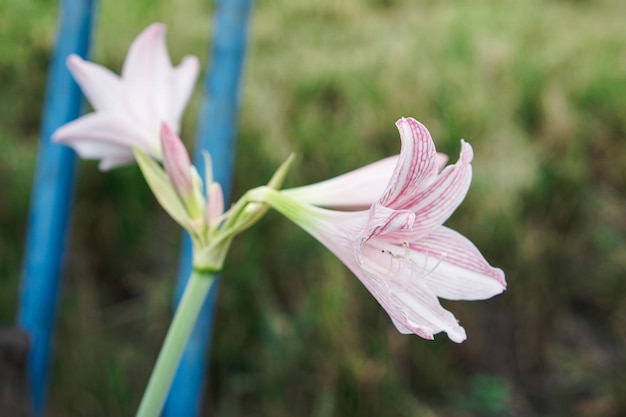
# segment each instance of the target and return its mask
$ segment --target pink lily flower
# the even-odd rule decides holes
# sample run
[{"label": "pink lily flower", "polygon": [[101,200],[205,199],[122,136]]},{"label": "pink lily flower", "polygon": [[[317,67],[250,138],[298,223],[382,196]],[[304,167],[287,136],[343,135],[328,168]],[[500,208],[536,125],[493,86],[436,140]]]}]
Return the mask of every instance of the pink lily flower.
[{"label": "pink lily flower", "polygon": [[[396,124],[401,134],[402,148],[386,186],[366,211],[340,211],[324,209],[318,206],[351,206],[347,202],[354,197],[358,207],[368,199],[360,201],[352,190],[367,190],[367,181],[373,178],[373,188],[380,189],[376,173],[384,176],[388,174],[390,160],[385,160],[325,182],[297,189],[278,191],[267,189],[253,197],[269,204],[306,230],[332,251],[362,282],[387,312],[399,331],[406,334],[413,333],[427,339],[433,339],[435,333],[446,332],[452,341],[461,342],[466,339],[466,332],[458,323],[454,315],[440,305],[438,298],[454,300],[477,300],[489,298],[505,290],[506,284],[503,271],[490,265],[472,243],[460,234],[443,225],[465,197],[471,183],[473,151],[469,144],[462,140],[460,157],[457,163],[441,169],[443,159],[437,155],[430,133],[423,125],[411,118],[402,118]],[[322,200],[325,195],[331,197],[327,203]]]},{"label": "pink lily flower", "polygon": [[199,60],[194,56],[186,56],[176,68],[172,66],[165,42],[166,28],[164,24],[151,24],[133,42],[126,57],[120,77],[102,66],[84,60],[76,55],[69,56],[67,62],[70,71],[95,111],[61,127],[53,135],[52,140],[70,146],[83,158],[100,160],[100,169],[106,170],[134,161],[132,148],[136,147],[158,159],[162,157],[160,134],[161,123],[167,123],[175,132],[179,131],[182,114],[191,95],[199,70]]}]

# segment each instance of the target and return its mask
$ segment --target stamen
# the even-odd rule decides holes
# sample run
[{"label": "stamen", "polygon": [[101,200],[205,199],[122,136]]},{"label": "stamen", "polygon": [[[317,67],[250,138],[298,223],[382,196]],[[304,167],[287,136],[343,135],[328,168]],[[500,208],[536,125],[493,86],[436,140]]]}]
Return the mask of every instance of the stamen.
[{"label": "stamen", "polygon": [[[425,255],[425,259],[421,262],[413,257],[411,251],[409,242],[403,239],[402,246],[404,249],[404,253],[396,253],[390,249],[381,249],[381,253],[386,253],[390,255],[390,263],[387,269],[387,273],[390,275],[399,273],[402,268],[408,266],[404,263],[400,262],[393,262],[397,259],[404,259],[408,261],[411,269],[409,275],[404,275],[419,279],[427,277],[433,273],[446,258],[447,254],[443,253],[436,257],[436,261],[434,265],[429,268],[429,264],[431,257],[433,257],[430,251],[431,245],[424,243],[418,244],[427,249]],[[422,271],[417,271],[414,267],[418,267]]]}]

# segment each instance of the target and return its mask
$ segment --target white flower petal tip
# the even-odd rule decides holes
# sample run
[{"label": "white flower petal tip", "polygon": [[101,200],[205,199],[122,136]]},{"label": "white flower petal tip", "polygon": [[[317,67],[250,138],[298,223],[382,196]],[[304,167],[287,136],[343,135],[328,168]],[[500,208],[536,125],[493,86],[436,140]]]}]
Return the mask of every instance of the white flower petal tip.
[{"label": "white flower petal tip", "polygon": [[[166,41],[165,41],[167,30],[166,26],[161,23],[153,23],[142,31],[131,44],[123,67],[130,67],[134,65],[133,59],[147,55],[156,55],[162,48],[166,48]],[[121,73],[124,74],[124,69]]]},{"label": "white flower petal tip", "polygon": [[101,67],[96,64],[90,63],[78,55],[74,54],[70,54],[66,60],[66,64],[69,70],[72,74],[75,79],[79,78],[80,74],[85,68],[89,64],[93,65],[94,67],[98,67],[104,69],[104,67]]},{"label": "white flower petal tip", "polygon": [[414,334],[426,340],[434,340],[437,333],[445,332],[450,340],[456,343],[462,343],[468,338],[465,330],[462,326],[456,325],[455,328],[446,330],[440,329],[436,329],[415,325],[413,327],[407,328],[393,319],[392,318],[393,323],[398,331],[403,334]]},{"label": "white flower petal tip", "polygon": [[437,162],[438,172],[441,172],[445,167],[449,160],[449,159],[448,155],[441,153],[437,153]]},{"label": "white flower petal tip", "polygon": [[66,61],[66,65],[70,71],[74,71],[78,69],[83,62],[85,62],[81,57],[75,54],[71,54],[67,57]]},{"label": "white flower petal tip", "polygon": [[[198,58],[191,56],[186,56],[176,68],[172,66],[165,40],[166,26],[157,22],[142,31],[129,48],[120,76],[99,65],[84,60],[75,54],[67,57],[67,67],[96,112],[82,117],[71,123],[81,122],[68,129],[60,128],[53,136],[53,140],[72,146],[83,158],[102,160],[100,167],[111,168],[134,161],[131,148],[135,147],[157,159],[162,158],[160,135],[162,122],[166,123],[178,134],[183,111],[191,95],[200,68]],[[99,117],[98,130],[94,130],[94,115]],[[113,120],[115,124],[110,127],[103,120]],[[126,148],[122,158],[119,147]],[[88,149],[95,146],[99,152]],[[92,117],[88,121],[82,122],[86,117]]]},{"label": "white flower petal tip", "polygon": [[[402,118],[396,122],[402,142],[401,153],[394,161],[396,167],[378,171],[387,185],[364,211],[348,211],[328,210],[336,201],[337,192],[333,193],[330,186],[368,182],[368,176],[377,173],[376,169],[361,169],[321,183],[284,191],[268,190],[260,198],[309,232],[332,251],[355,274],[387,312],[400,333],[412,333],[431,340],[436,333],[445,332],[452,341],[460,343],[468,336],[452,314],[439,304],[439,298],[455,300],[477,300],[489,298],[507,289],[503,271],[490,265],[475,246],[466,237],[442,225],[465,198],[471,181],[473,150],[470,144],[462,140],[459,160],[454,164],[443,167],[448,158],[437,153],[430,134],[422,124],[411,118]],[[371,181],[378,185],[379,178]]]},{"label": "white flower petal tip", "polygon": [[164,40],[167,30],[167,28],[165,24],[157,22],[151,24],[139,35],[137,39],[138,43],[142,40],[151,38],[152,37],[160,38]]},{"label": "white flower petal tip", "polygon": [[[129,146],[145,142],[144,134],[125,119],[118,116],[104,113],[91,113],[67,124],[62,126],[53,133],[51,140],[71,147],[83,158],[101,160],[107,159],[116,160],[121,164],[123,160],[132,162],[133,156]],[[113,167],[118,165],[106,163],[105,166]]]},{"label": "white flower petal tip", "polygon": [[450,339],[452,341],[456,343],[460,343],[464,342],[467,338],[467,335],[465,330],[463,327],[459,326],[459,327],[456,331],[452,332],[446,332],[446,333]]},{"label": "white flower petal tip", "polygon": [[472,162],[473,160],[474,155],[472,146],[464,140],[461,140],[461,146],[460,161],[468,164]]},{"label": "white flower petal tip", "polygon": [[176,68],[178,72],[184,74],[176,74],[185,77],[192,79],[194,83],[200,69],[200,62],[198,57],[189,55],[184,57],[183,57],[180,63]]}]

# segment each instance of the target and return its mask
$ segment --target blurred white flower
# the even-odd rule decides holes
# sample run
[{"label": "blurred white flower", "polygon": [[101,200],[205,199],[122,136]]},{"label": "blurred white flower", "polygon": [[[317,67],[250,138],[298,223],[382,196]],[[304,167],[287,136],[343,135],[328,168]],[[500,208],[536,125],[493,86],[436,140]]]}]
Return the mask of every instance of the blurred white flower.
[{"label": "blurred white flower", "polygon": [[102,66],[84,60],[74,54],[68,57],[67,64],[72,74],[95,111],[61,127],[53,134],[52,140],[71,146],[82,158],[100,160],[100,169],[105,170],[134,161],[132,147],[136,147],[158,159],[162,157],[160,138],[161,123],[167,123],[175,132],[179,131],[183,111],[191,95],[199,70],[199,62],[195,56],[186,56],[176,68],[172,66],[165,42],[166,28],[164,24],[151,24],[133,42],[126,57],[120,77]]}]

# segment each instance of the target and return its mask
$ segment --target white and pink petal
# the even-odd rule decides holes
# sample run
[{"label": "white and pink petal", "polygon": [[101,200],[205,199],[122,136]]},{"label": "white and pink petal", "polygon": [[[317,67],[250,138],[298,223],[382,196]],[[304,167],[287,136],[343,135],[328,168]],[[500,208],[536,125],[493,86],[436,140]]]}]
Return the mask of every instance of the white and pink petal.
[{"label": "white and pink petal", "polygon": [[314,205],[322,207],[346,210],[368,210],[374,202],[380,199],[388,184],[395,167],[397,165],[399,156],[395,155],[375,162],[358,169],[324,181],[305,186],[284,190],[283,194],[295,199]]},{"label": "white and pink petal", "polygon": [[83,93],[87,98],[93,107],[95,111],[124,114],[125,104],[122,99],[122,83],[118,76],[106,68],[84,60],[77,55],[71,54],[67,60],[67,65],[75,80],[79,85]]},{"label": "white and pink petal", "polygon": [[413,119],[400,119],[397,124],[402,138],[402,150],[390,177],[387,185],[378,201],[373,201],[369,211],[335,211],[323,209],[317,206],[336,206],[345,209],[351,200],[354,208],[373,200],[372,194],[361,200],[349,188],[358,189],[358,184],[381,184],[366,176],[389,172],[391,158],[379,166],[373,165],[318,184],[280,192],[272,190],[258,200],[268,204],[298,224],[330,249],[361,281],[387,312],[400,333],[413,333],[430,340],[439,332],[446,332],[451,340],[461,343],[466,337],[465,330],[459,325],[454,315],[441,306],[438,297],[459,300],[485,299],[502,292],[507,286],[501,269],[491,267],[472,243],[460,234],[442,226],[464,198],[471,182],[473,153],[470,145],[462,141],[461,156],[456,164],[443,168],[448,158],[437,153],[429,133],[424,126]]},{"label": "white and pink petal", "polygon": [[506,288],[504,273],[501,269],[492,267],[485,259],[473,243],[459,233],[446,227],[442,226],[424,238],[410,244],[411,258],[420,272],[421,278],[436,295],[442,298],[453,300],[477,300],[486,299],[503,292]]},{"label": "white and pink petal", "polygon": [[[153,155],[157,152],[160,157],[160,148],[154,144],[150,134],[126,118],[113,114],[96,112],[85,115],[57,129],[52,136],[52,140],[73,147],[81,156],[91,159],[97,159],[108,156],[120,157],[119,148],[127,149],[126,155],[131,154],[130,148],[137,147]],[[95,143],[99,144],[99,149],[103,152],[90,150]],[[111,145],[107,149],[106,145]]]},{"label": "white and pink petal", "polygon": [[409,281],[403,282],[394,280],[390,290],[391,294],[390,298],[392,305],[388,311],[397,327],[399,323],[402,328],[427,339],[433,339],[434,335],[444,331],[453,342],[460,343],[466,339],[465,330],[459,324],[454,315],[442,307],[436,295],[423,283],[410,277]]},{"label": "white and pink petal", "polygon": [[170,103],[165,103],[164,99],[170,92],[169,87],[172,81],[170,78],[172,67],[165,41],[166,28],[163,24],[155,23],[146,28],[134,41],[129,50],[122,68],[121,78],[127,88],[125,93],[129,108],[135,119],[148,126],[153,126],[157,132],[166,107]]},{"label": "white and pink petal", "polygon": [[159,98],[163,103],[163,112],[161,115],[162,119],[170,125],[174,131],[178,133],[180,129],[179,124],[185,108],[193,92],[200,68],[199,59],[194,56],[185,56],[179,65],[173,69],[170,75],[170,85],[168,93],[165,97]]},{"label": "white and pink petal", "polygon": [[[157,81],[165,80],[172,66],[167,49],[165,37],[167,30],[165,24],[154,23],[142,31],[133,42],[130,47],[123,65],[121,75],[123,80],[132,84],[140,86],[141,90],[148,88]],[[143,91],[147,96],[150,91]]]},{"label": "white and pink petal", "polygon": [[462,147],[461,154],[458,162],[445,168],[428,187],[419,191],[407,193],[402,209],[413,211],[416,215],[416,219],[413,229],[416,234],[427,234],[446,221],[463,201],[469,189],[472,176],[472,168],[471,163],[473,156],[472,148],[467,142],[461,141]]},{"label": "white and pink petal", "polygon": [[405,333],[413,333],[430,340],[436,334],[444,330],[454,342],[461,342],[466,338],[465,332],[452,314],[441,306],[436,295],[425,282],[420,279],[421,273],[419,266],[415,265],[409,257],[408,249],[400,248],[395,248],[384,250],[385,246],[369,245],[364,248],[361,259],[357,262],[356,266],[347,264],[350,268],[386,311],[400,332]]},{"label": "white and pink petal", "polygon": [[379,201],[382,204],[392,208],[405,208],[409,199],[415,193],[427,188],[437,175],[438,169],[438,159],[434,144],[428,130],[422,124],[411,118],[402,118],[396,122],[402,141],[400,156],[397,164],[388,185]]},{"label": "white and pink petal", "polygon": [[363,244],[372,239],[387,235],[393,235],[397,233],[408,232],[412,232],[412,227],[415,221],[415,214],[407,210],[394,210],[379,204],[375,203],[370,210],[367,222],[363,227],[358,240]]}]

